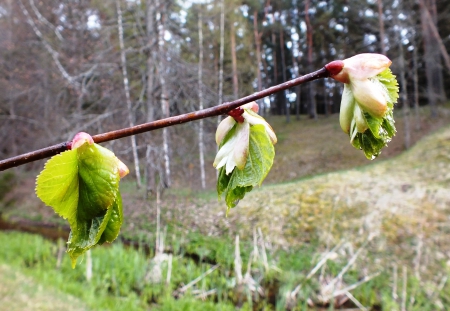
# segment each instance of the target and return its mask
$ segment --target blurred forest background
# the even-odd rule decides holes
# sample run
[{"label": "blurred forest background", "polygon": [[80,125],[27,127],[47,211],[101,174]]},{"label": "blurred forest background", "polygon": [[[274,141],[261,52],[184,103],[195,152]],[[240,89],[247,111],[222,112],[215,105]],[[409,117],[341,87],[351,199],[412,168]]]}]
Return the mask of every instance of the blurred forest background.
[{"label": "blurred forest background", "polygon": [[[319,80],[259,100],[260,112],[274,128],[278,138],[275,162],[264,186],[254,191],[225,217],[225,206],[215,195],[216,172],[212,165],[217,148],[213,137],[220,118],[207,119],[105,143],[132,171],[122,183],[125,219],[119,240],[110,247],[96,247],[73,271],[64,252],[69,226],[34,196],[34,180],[45,161],[39,161],[0,173],[0,305],[9,310],[224,310],[330,310],[334,308],[353,310],[450,310],[450,194],[450,126],[450,2],[437,0],[278,0],[221,0],[199,1],[139,0],[0,0],[0,160],[68,140],[81,130],[93,135],[221,104],[316,70],[331,61],[369,52],[386,54],[393,62],[391,68],[400,85],[400,99],[394,110],[398,134],[371,166],[360,151],[355,150],[339,127],[338,116],[343,86],[330,79]],[[15,232],[9,230],[35,232],[45,237]]]},{"label": "blurred forest background", "polygon": [[[203,3],[184,1],[18,1],[6,0],[0,7],[1,37],[0,89],[0,157],[4,158],[70,139],[81,130],[96,134],[212,106],[241,97],[318,69],[328,62],[365,52],[384,53],[391,59],[402,90],[402,97],[397,107],[414,116],[419,106],[430,105],[432,118],[439,114],[438,109],[450,95],[450,59],[448,53],[450,47],[449,2],[433,0],[407,1],[339,1],[292,0],[286,1],[210,1]],[[154,190],[156,181],[162,181],[166,187],[176,183],[199,188],[214,185],[215,175],[213,168],[204,164],[204,154],[215,151],[213,136],[217,120],[205,121],[113,142],[108,146],[128,161],[140,187],[142,182]],[[307,85],[276,94],[259,102],[262,116],[284,115],[287,123],[339,112],[342,86],[328,78]]]}]

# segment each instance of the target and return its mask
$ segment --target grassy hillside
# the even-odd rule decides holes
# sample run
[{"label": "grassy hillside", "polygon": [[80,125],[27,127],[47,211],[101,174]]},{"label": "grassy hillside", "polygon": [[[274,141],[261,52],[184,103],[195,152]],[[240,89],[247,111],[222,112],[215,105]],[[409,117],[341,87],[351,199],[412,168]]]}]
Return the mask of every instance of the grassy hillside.
[{"label": "grassy hillside", "polygon": [[[348,136],[342,132],[339,123],[339,118],[337,114],[328,117],[322,116],[317,120],[305,119],[304,115],[299,122],[294,117],[288,125],[283,116],[271,117],[267,120],[273,127],[279,139],[276,148],[276,156],[274,166],[267,179],[267,183],[283,182],[333,171],[347,169],[370,164],[361,151],[356,150],[350,145]],[[450,110],[441,106],[438,117],[434,119],[429,118],[430,113],[428,107],[422,107],[419,114],[420,124],[420,129],[417,128],[417,119],[412,111],[410,117],[411,137],[412,145],[422,138],[450,123]],[[391,158],[398,155],[404,151],[404,119],[402,110],[394,110],[396,123],[397,133],[387,148],[384,148],[381,154],[374,162]]]},{"label": "grassy hillside", "polygon": [[[323,226],[331,221],[335,221],[333,235],[337,238],[343,235],[346,227],[356,229],[357,235],[381,233],[380,231],[394,233],[399,225],[410,226],[413,231],[418,234],[417,230],[422,228],[425,232],[434,230],[427,221],[434,223],[439,220],[439,215],[445,216],[450,206],[450,196],[448,190],[450,182],[450,129],[447,127],[422,140],[410,150],[393,159],[375,162],[370,165],[354,169],[327,174],[278,185],[265,186],[248,195],[231,214],[231,221],[239,223],[238,228],[249,221],[254,225],[264,228],[269,232],[274,241],[282,241],[290,245],[303,242],[303,238],[298,237],[298,232],[310,232],[316,227],[321,231],[325,231]],[[346,223],[353,220],[353,224]]]},{"label": "grassy hillside", "polygon": [[[13,265],[39,279],[46,279],[68,293],[79,297],[95,310],[107,304],[117,295],[125,297],[124,304],[135,305],[137,311],[152,303],[164,310],[171,310],[186,303],[186,310],[213,310],[218,306],[197,304],[202,291],[216,290],[207,301],[211,303],[222,301],[224,310],[250,301],[259,310],[295,308],[306,310],[307,300],[318,306],[329,306],[331,293],[365,280],[369,282],[358,286],[352,293],[364,305],[399,310],[403,299],[403,279],[407,279],[406,288],[408,310],[432,310],[450,306],[448,277],[450,269],[450,196],[448,190],[450,183],[450,127],[446,126],[421,140],[406,152],[402,153],[402,118],[397,117],[398,135],[378,160],[368,162],[362,153],[350,146],[345,135],[340,132],[335,118],[311,120],[286,125],[278,117],[271,121],[280,137],[276,161],[267,183],[252,192],[225,218],[225,205],[217,200],[214,191],[199,192],[191,189],[169,189],[163,195],[160,203],[164,252],[175,254],[173,277],[168,288],[154,287],[144,281],[152,267],[156,234],[156,199],[143,200],[143,192],[135,189],[132,181],[125,181],[122,186],[124,201],[125,223],[120,236],[139,242],[140,247],[150,248],[149,258],[140,251],[131,254],[116,242],[112,248],[98,247],[92,253],[98,261],[94,275],[99,276],[86,293],[75,288],[87,285],[83,278],[83,269],[54,271],[57,246],[42,242],[46,250],[36,248],[31,261],[24,257]],[[24,218],[62,224],[50,209],[42,205],[32,194],[33,181],[32,177],[19,180],[19,185],[2,199],[8,204],[4,215],[11,220]],[[3,241],[7,246],[22,245],[25,249],[4,247],[0,262],[8,263],[28,250],[36,243],[28,236],[4,236]],[[191,289],[193,294],[179,301],[172,298],[174,291],[188,283],[218,262],[220,268]],[[244,287],[237,284],[235,242],[237,234],[241,240],[242,273],[249,271],[251,277]],[[447,115],[431,123],[422,122],[423,133],[446,122]],[[131,258],[136,264],[126,265],[119,258]],[[168,273],[167,258],[162,263],[163,276]],[[117,289],[119,275],[124,278],[122,289]],[[89,300],[99,295],[101,302]],[[260,285],[265,295],[257,294]]]},{"label": "grassy hillside", "polygon": [[[268,181],[260,188],[253,191],[230,213],[228,219],[224,217],[225,205],[217,201],[214,192],[197,192],[190,190],[183,191],[177,190],[167,191],[163,197],[163,220],[167,224],[178,225],[186,230],[198,230],[205,234],[218,236],[239,233],[251,237],[254,228],[259,227],[270,236],[274,243],[282,245],[295,245],[311,239],[318,229],[322,232],[333,222],[333,235],[337,240],[344,234],[343,227],[349,227],[360,236],[362,232],[366,234],[379,232],[390,220],[394,221],[398,219],[411,225],[422,218],[422,214],[445,213],[446,206],[449,202],[446,193],[447,184],[445,171],[448,166],[448,152],[447,137],[450,129],[446,127],[421,141],[403,154],[392,156],[393,150],[402,150],[402,118],[397,118],[399,133],[378,159],[371,161],[366,160],[362,153],[350,146],[345,135],[338,130],[337,119],[332,122],[312,121],[317,127],[309,127],[299,124],[285,125],[278,132],[281,138],[277,148],[277,156],[273,171],[269,175],[272,181],[278,179],[285,182],[280,184],[272,184]],[[134,191],[133,185],[124,184],[124,202],[129,202],[127,210],[133,226],[132,232],[139,228],[143,218],[147,224],[141,230],[147,230],[148,220],[153,219],[154,201],[142,202],[142,193]],[[329,171],[332,165],[338,172],[320,174],[313,177],[304,177],[288,181],[295,175],[308,176],[306,167],[301,174],[299,162],[308,157],[312,158],[305,164],[312,172]],[[321,159],[318,155],[322,149],[327,157],[335,157],[334,161]],[[302,140],[313,142],[306,148],[301,142],[293,143],[294,139]],[[326,143],[316,140],[320,136],[330,136]],[[394,222],[390,227],[394,232],[399,224]],[[309,135],[301,131],[302,127],[309,130]],[[336,151],[334,155],[330,152],[325,152],[329,148]],[[349,170],[341,170],[347,166],[355,167]],[[291,178],[283,177],[290,174]],[[336,138],[342,136],[342,141]],[[274,122],[275,127],[280,125]]]}]

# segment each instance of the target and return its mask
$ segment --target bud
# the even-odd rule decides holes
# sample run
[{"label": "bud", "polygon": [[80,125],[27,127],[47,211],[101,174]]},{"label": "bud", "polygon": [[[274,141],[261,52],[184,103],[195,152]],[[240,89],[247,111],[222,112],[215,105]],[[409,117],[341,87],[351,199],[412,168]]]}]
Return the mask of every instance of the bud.
[{"label": "bud", "polygon": [[386,56],[379,54],[366,53],[357,55],[342,61],[333,61],[325,66],[329,73],[331,78],[341,82],[345,83],[340,110],[340,123],[342,130],[350,136],[351,142],[356,148],[363,149],[367,157],[371,159],[377,156],[380,152],[381,148],[387,144],[395,133],[395,128],[393,118],[393,106],[396,102],[398,98],[398,84],[395,77],[391,72],[389,68],[392,62]]},{"label": "bud", "polygon": [[272,128],[264,118],[255,113],[253,109],[251,110],[245,110],[243,114],[244,119],[248,121],[250,125],[254,125],[259,124],[264,125],[266,132],[269,136],[272,143],[272,144],[276,144],[277,142],[277,138],[273,129]]},{"label": "bud", "polygon": [[119,174],[120,178],[122,178],[129,174],[129,170],[127,166],[121,161],[116,157],[116,162],[117,160]]},{"label": "bud", "polygon": [[[84,144],[87,143],[90,145],[94,144],[93,138],[87,133],[83,132],[78,132],[74,137],[70,144],[70,149],[72,150],[80,147]],[[117,165],[118,171],[120,178],[122,178],[129,174],[129,170],[127,166],[120,160],[110,151],[108,149],[108,151],[115,159]]]},{"label": "bud", "polygon": [[220,123],[216,132],[216,144],[221,145],[228,134],[233,131],[232,136],[228,138],[226,142],[221,146],[216,156],[213,166],[217,169],[225,166],[227,175],[233,171],[234,167],[243,170],[247,161],[249,150],[250,128],[253,125],[260,124],[264,125],[267,134],[274,145],[277,141],[276,135],[270,125],[261,117],[257,113],[259,108],[256,102],[251,102],[236,109],[226,118]]},{"label": "bud", "polygon": [[216,156],[213,166],[219,169],[226,165],[226,174],[230,174],[236,165],[241,171],[245,166],[248,154],[249,145],[250,125],[245,119],[243,123],[236,123],[236,127],[232,137],[226,141],[224,145],[220,148]]},{"label": "bud", "polygon": [[[332,78],[340,82],[349,83],[353,80],[363,80],[374,77],[382,72],[392,64],[391,60],[384,55],[372,53],[362,53],[341,61],[333,61],[325,66],[330,72]],[[342,68],[338,69],[340,65]]]},{"label": "bud", "polygon": [[240,108],[244,109],[245,110],[251,110],[256,113],[260,112],[259,111],[259,107],[257,103],[253,101],[254,102],[251,102],[241,106]]},{"label": "bud", "polygon": [[70,149],[75,149],[81,146],[85,143],[87,142],[90,145],[94,143],[93,139],[88,133],[82,132],[80,132],[76,134],[71,142],[70,147]]},{"label": "bud", "polygon": [[216,137],[215,135],[217,145],[220,145],[223,140],[228,132],[233,128],[236,123],[236,122],[233,117],[229,116],[222,120],[218,126],[216,133]]},{"label": "bud", "polygon": [[[366,53],[357,55],[342,61],[334,61],[325,66],[330,72],[332,78],[349,86],[354,98],[362,109],[375,117],[383,117],[387,109],[387,101],[389,97],[385,88],[376,80],[376,76],[388,68],[392,62],[386,56],[379,54]],[[340,105],[348,103],[348,99]],[[341,70],[339,70],[339,65],[341,65]]]}]

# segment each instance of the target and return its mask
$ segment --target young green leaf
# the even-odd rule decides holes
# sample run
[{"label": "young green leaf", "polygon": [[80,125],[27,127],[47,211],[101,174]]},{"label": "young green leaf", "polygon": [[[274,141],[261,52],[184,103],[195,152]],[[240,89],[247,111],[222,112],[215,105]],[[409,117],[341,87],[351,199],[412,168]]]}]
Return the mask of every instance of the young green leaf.
[{"label": "young green leaf", "polygon": [[[264,125],[259,124],[250,126],[250,132],[248,156],[245,166],[242,170],[235,167],[231,173],[227,175],[225,166],[221,167],[219,171],[219,175],[217,183],[217,189],[219,198],[224,197],[228,208],[227,211],[231,208],[235,207],[239,201],[244,197],[246,193],[252,190],[254,186],[260,185],[267,175],[272,166],[275,153],[274,147]],[[221,144],[223,145],[234,136],[235,128],[232,128]]]},{"label": "young green leaf", "polygon": [[85,142],[72,150],[67,151],[53,157],[46,164],[44,169],[38,177],[36,183],[36,195],[62,217],[68,220],[71,230],[68,245],[68,252],[72,259],[72,265],[75,266],[77,257],[100,242],[111,242],[117,237],[123,219],[122,210],[122,203],[119,191],[119,184],[120,176],[123,172],[124,166],[111,151],[96,144]]},{"label": "young green leaf", "polygon": [[395,77],[392,73],[390,69],[386,69],[374,78],[373,79],[373,83],[378,84],[384,91],[385,96],[387,100],[387,109],[383,117],[376,117],[367,112],[364,112],[364,121],[368,128],[363,132],[358,132],[357,128],[352,128],[352,132],[350,135],[354,138],[350,141],[354,147],[362,150],[368,159],[373,159],[381,153],[381,149],[389,143],[396,132],[395,123],[393,116],[393,108],[398,98],[398,84]]},{"label": "young green leaf", "polygon": [[110,243],[114,241],[117,237],[120,231],[123,221],[123,217],[122,198],[119,192],[118,195],[112,206],[111,210],[111,214],[108,222],[104,231],[103,232],[98,244],[102,244],[106,242]]},{"label": "young green leaf", "polygon": [[75,267],[76,263],[78,257],[94,246],[97,245],[105,230],[111,217],[113,209],[111,207],[110,209],[104,210],[103,214],[93,218],[82,221],[78,221],[76,229],[71,230],[67,244],[67,251],[71,258],[72,263],[72,267]]},{"label": "young green leaf", "polygon": [[345,83],[341,104],[340,113],[340,123],[342,130],[350,135],[350,141],[355,148],[362,149],[368,159],[373,159],[380,154],[382,148],[387,145],[396,133],[393,116],[393,108],[398,98],[399,87],[395,77],[392,73],[389,68],[392,62],[385,56],[380,54],[366,53],[357,55],[342,61],[335,61],[330,63],[325,66],[333,79]]},{"label": "young green leaf", "polygon": [[36,194],[46,205],[50,206],[62,217],[66,219],[74,219],[78,204],[79,194],[78,159],[76,150],[69,150],[55,156],[46,162],[44,169],[37,178],[36,183]]}]

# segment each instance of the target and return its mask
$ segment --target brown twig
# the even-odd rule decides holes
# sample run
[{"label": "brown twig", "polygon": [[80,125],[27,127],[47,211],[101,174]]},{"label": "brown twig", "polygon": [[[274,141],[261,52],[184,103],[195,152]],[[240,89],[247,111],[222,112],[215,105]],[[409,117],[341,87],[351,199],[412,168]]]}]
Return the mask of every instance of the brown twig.
[{"label": "brown twig", "polygon": [[[329,72],[324,66],[324,68],[264,90],[242,98],[213,107],[193,112],[171,117],[118,130],[92,136],[95,143],[100,143],[118,139],[179,124],[185,123],[209,117],[218,116],[226,113],[240,106],[265,97],[280,91],[282,91],[298,85],[318,79],[329,77]],[[56,155],[57,154],[67,150],[70,142],[65,142],[34,151],[0,161],[0,171]]]}]

